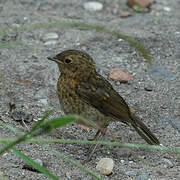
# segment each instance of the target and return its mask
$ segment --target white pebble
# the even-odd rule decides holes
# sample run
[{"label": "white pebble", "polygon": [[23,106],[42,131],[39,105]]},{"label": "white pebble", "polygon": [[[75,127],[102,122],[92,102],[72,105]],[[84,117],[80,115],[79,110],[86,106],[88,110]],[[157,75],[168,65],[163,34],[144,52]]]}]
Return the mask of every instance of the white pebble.
[{"label": "white pebble", "polygon": [[42,38],[41,39],[45,42],[51,40],[57,40],[59,37],[57,33],[53,32],[49,32],[49,33],[44,34]]},{"label": "white pebble", "polygon": [[46,46],[55,46],[57,42],[58,41],[52,40],[48,41],[47,41],[43,44]]},{"label": "white pebble", "polygon": [[122,39],[118,39],[119,42],[125,41]]},{"label": "white pebble", "polygon": [[126,161],[124,160],[119,161],[122,163],[123,163]]},{"label": "white pebble", "polygon": [[48,103],[47,99],[41,99],[38,101],[42,104],[47,105]]},{"label": "white pebble", "polygon": [[164,158],[164,167],[166,168],[170,168],[174,167],[174,164],[168,159]]},{"label": "white pebble", "polygon": [[84,3],[84,7],[86,10],[93,11],[99,11],[103,9],[103,4],[99,2],[93,1],[89,2]]},{"label": "white pebble", "polygon": [[101,174],[106,175],[107,175],[111,174],[114,166],[114,161],[110,158],[101,158],[99,162],[97,164],[96,168],[99,172],[100,171]]},{"label": "white pebble", "polygon": [[169,12],[171,11],[171,8],[169,7],[164,7],[164,9],[163,7],[164,11]]}]

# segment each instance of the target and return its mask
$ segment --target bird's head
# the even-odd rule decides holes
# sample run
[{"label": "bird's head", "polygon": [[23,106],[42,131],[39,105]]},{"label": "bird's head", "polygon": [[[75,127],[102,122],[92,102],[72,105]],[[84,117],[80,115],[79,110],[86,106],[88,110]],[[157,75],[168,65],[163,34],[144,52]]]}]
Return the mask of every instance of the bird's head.
[{"label": "bird's head", "polygon": [[55,61],[58,65],[59,69],[61,73],[68,76],[68,75],[72,77],[77,76],[87,76],[92,73],[96,72],[95,67],[95,63],[91,56],[86,53],[82,51],[76,50],[66,50],[56,55],[51,57],[47,57],[48,60]]}]

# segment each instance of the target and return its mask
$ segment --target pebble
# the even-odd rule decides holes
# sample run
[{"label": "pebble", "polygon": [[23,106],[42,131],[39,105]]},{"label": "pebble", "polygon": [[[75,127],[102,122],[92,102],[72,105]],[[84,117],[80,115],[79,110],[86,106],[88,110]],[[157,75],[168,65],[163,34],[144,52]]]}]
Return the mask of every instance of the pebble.
[{"label": "pebble", "polygon": [[144,88],[146,91],[153,91],[153,85],[149,84],[146,84]]},{"label": "pebble", "polygon": [[51,41],[47,41],[43,44],[46,46],[55,46],[57,42],[56,40],[49,40]]},{"label": "pebble", "polygon": [[65,174],[67,178],[67,179],[71,179],[71,173],[70,172],[66,172]]},{"label": "pebble", "polygon": [[170,168],[174,167],[173,163],[168,159],[164,158],[163,161],[164,159],[164,168]]},{"label": "pebble", "polygon": [[59,36],[58,35],[58,34],[54,32],[50,32],[45,34],[44,34],[42,38],[43,41],[45,42],[51,40],[57,40]]},{"label": "pebble", "polygon": [[95,11],[99,11],[103,9],[103,4],[99,2],[93,1],[89,2],[84,3],[84,8],[89,11],[93,11],[91,12]]},{"label": "pebble", "polygon": [[109,158],[101,158],[99,162],[97,164],[96,168],[99,172],[100,171],[101,174],[106,175],[110,175],[112,172],[114,166],[114,162],[113,159]]},{"label": "pebble", "polygon": [[[24,164],[23,167],[23,169],[30,170],[28,171],[38,172],[35,168],[28,164]],[[40,165],[40,166],[44,166],[44,164],[42,160],[40,159],[35,159],[34,161]]]},{"label": "pebble", "polygon": [[136,5],[140,7],[141,8],[147,8],[151,6],[152,2],[151,0],[128,0],[127,4],[131,7],[132,7]]},{"label": "pebble", "polygon": [[45,43],[43,44],[47,46],[52,46],[56,45],[57,41],[57,40],[59,37],[57,33],[53,32],[49,32],[49,33],[44,34],[41,39],[43,39],[41,40]]},{"label": "pebble", "polygon": [[47,105],[48,104],[48,100],[46,99],[40,99],[39,102],[44,105]]},{"label": "pebble", "polygon": [[126,161],[124,160],[120,160],[121,163],[124,163]]},{"label": "pebble", "polygon": [[121,82],[128,82],[129,80],[133,80],[133,77],[127,72],[126,72],[121,68],[114,68],[112,69],[111,69],[109,73],[109,77],[114,80]]},{"label": "pebble", "polygon": [[164,7],[164,9],[163,7],[164,11],[169,12],[171,11],[171,8],[169,7]]},{"label": "pebble", "polygon": [[35,159],[34,161],[40,165],[43,166],[43,161],[40,159]]}]

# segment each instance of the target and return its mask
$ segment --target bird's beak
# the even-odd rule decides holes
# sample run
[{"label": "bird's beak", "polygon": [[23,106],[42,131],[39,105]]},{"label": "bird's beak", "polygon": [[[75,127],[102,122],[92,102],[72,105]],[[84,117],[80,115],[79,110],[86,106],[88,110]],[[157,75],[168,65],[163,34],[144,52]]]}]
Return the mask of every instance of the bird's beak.
[{"label": "bird's beak", "polygon": [[59,59],[55,56],[50,56],[46,58],[49,60],[54,61],[58,63],[59,61]]}]

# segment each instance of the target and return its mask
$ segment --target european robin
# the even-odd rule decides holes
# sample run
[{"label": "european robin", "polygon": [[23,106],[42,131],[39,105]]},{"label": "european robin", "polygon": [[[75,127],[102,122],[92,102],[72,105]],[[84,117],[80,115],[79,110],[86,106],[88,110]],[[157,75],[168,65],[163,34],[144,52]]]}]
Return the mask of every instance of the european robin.
[{"label": "european robin", "polygon": [[155,145],[159,145],[160,143],[156,137],[144,123],[136,116],[134,112],[131,112],[129,107],[123,98],[115,91],[110,83],[103,77],[97,73],[95,63],[91,56],[85,52],[77,50],[66,50],[52,57],[47,57],[48,59],[56,62],[58,66],[61,73],[58,80],[57,86],[57,90],[60,103],[63,110],[66,114],[77,114],[86,119],[90,121],[78,121],[77,123],[90,127],[94,127],[94,123],[98,130],[94,138],[95,139],[98,137],[99,133],[105,134],[107,127],[111,121],[119,121],[124,123],[128,125],[132,125],[137,132],[148,144]]}]

